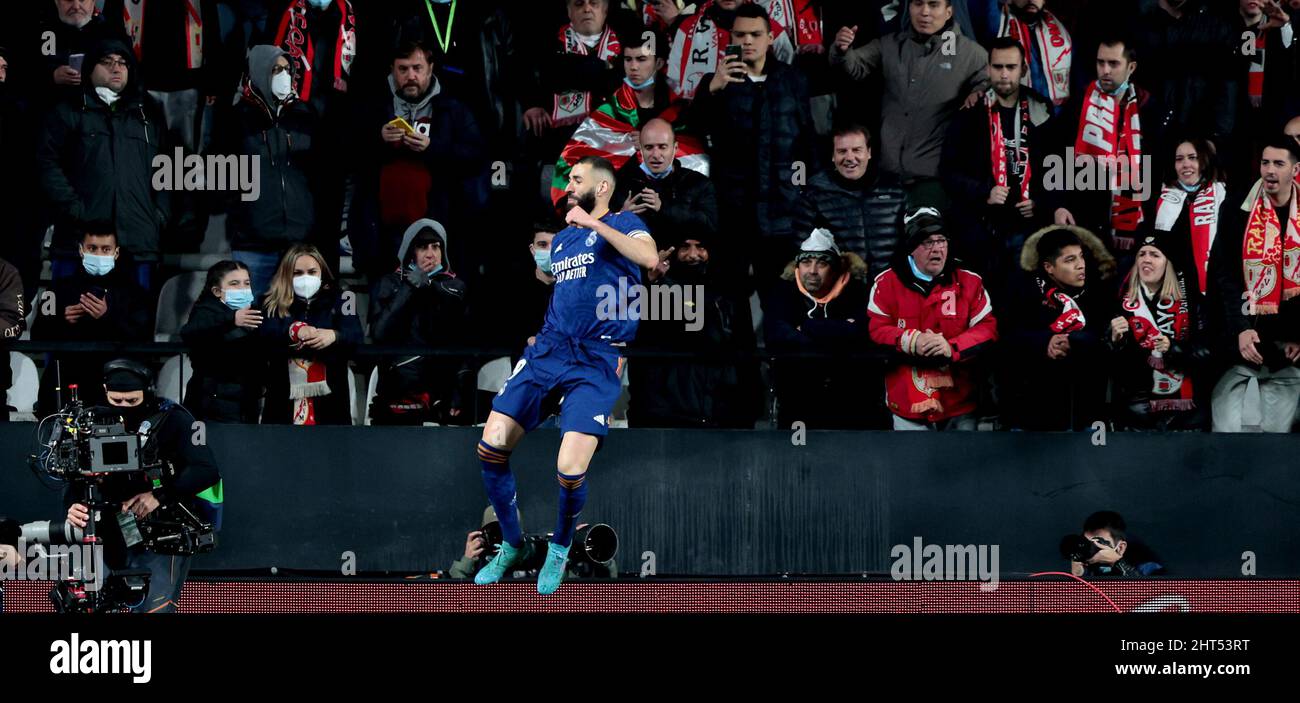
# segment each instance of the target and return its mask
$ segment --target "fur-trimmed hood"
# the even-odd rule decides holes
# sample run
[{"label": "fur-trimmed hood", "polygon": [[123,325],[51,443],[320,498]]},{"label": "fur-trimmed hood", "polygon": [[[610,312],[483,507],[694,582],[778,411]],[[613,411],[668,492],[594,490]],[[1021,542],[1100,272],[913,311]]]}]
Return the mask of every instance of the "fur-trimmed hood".
[{"label": "fur-trimmed hood", "polygon": [[[866,281],[870,271],[865,261],[856,253],[844,251],[840,254],[841,270],[849,270],[852,277]],[[782,280],[789,281],[795,281],[797,265],[793,258],[785,268],[781,276]]]},{"label": "fur-trimmed hood", "polygon": [[1039,241],[1048,232],[1060,229],[1067,230],[1075,235],[1097,265],[1099,275],[1103,281],[1115,277],[1117,266],[1115,258],[1107,249],[1102,241],[1090,231],[1082,227],[1071,225],[1053,225],[1041,228],[1026,239],[1020,254],[1020,266],[1025,272],[1036,273],[1039,269],[1039,263],[1037,249]]}]

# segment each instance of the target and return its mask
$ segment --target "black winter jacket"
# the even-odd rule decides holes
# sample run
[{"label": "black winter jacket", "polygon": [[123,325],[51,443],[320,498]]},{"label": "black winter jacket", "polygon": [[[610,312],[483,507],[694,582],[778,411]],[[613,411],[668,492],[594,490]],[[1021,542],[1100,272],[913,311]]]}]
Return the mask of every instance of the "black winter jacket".
[{"label": "black winter jacket", "polygon": [[866,175],[856,182],[846,180],[836,172],[827,170],[814,175],[802,192],[794,216],[794,234],[805,239],[814,228],[825,227],[831,231],[842,250],[855,253],[867,263],[867,282],[889,267],[900,239],[905,206],[905,193],[892,177]]},{"label": "black winter jacket", "polygon": [[181,338],[191,349],[193,374],[186,390],[185,403],[197,419],[216,422],[256,424],[266,368],[257,332],[235,326],[235,312],[209,291],[204,291],[196,302],[186,323],[180,331]]},{"label": "black winter jacket", "polygon": [[[725,226],[754,226],[758,235],[768,237],[791,237],[792,220],[799,194],[796,177],[801,163],[805,174],[814,173],[818,162],[813,145],[814,136],[807,81],[799,71],[769,56],[766,65],[766,81],[731,84],[714,95],[707,87],[714,74],[704,75],[692,106],[691,123],[703,129],[710,138],[711,173],[723,212],[736,212],[737,217]],[[737,232],[731,236],[746,236],[749,232]]]},{"label": "black winter jacket", "polygon": [[40,183],[58,220],[52,247],[58,253],[72,256],[86,222],[114,222],[121,247],[140,260],[155,260],[159,257],[161,229],[167,221],[170,199],[166,190],[154,189],[154,157],[160,153],[173,157],[166,143],[161,111],[139,88],[134,57],[124,41],[108,40],[86,55],[85,66],[92,68],[109,49],[123,55],[129,66],[127,87],[112,108],[97,96],[89,80],[82,82],[85,90],[77,101],[61,103],[48,117],[41,135],[37,155]]},{"label": "black winter jacket", "polygon": [[[345,297],[335,288],[329,289],[322,288],[310,301],[296,296],[287,317],[267,317],[257,331],[265,342],[270,366],[267,373],[267,393],[262,420],[263,424],[288,424],[292,421],[293,403],[289,396],[288,361],[293,358],[323,360],[327,366],[327,380],[330,394],[315,398],[316,424],[351,425],[351,410],[348,384],[353,383],[348,364],[350,352],[363,341],[364,335],[356,311],[344,312]],[[336,331],[337,339],[333,345],[321,351],[294,349],[289,333],[292,323],[302,321],[314,327]]]},{"label": "black winter jacket", "polygon": [[680,162],[674,161],[672,173],[660,179],[654,179],[646,175],[637,160],[631,159],[616,175],[617,185],[610,205],[620,208],[629,194],[635,194],[646,188],[654,190],[661,197],[662,205],[660,211],[647,210],[638,214],[648,227],[657,244],[663,248],[689,238],[706,242],[716,234],[718,226],[717,199],[713,185],[705,176],[681,166]]}]

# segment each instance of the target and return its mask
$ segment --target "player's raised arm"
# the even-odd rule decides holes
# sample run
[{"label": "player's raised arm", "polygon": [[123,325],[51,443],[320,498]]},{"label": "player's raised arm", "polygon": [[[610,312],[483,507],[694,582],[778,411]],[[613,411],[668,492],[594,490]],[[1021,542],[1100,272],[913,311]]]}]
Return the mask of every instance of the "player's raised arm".
[{"label": "player's raised arm", "polygon": [[659,263],[658,250],[652,237],[644,230],[625,233],[600,221],[601,217],[609,212],[609,203],[614,191],[615,179],[614,173],[602,159],[584,158],[572,168],[566,194],[570,208],[565,219],[568,224],[591,229],[606,240],[622,255],[643,268],[652,268]]}]

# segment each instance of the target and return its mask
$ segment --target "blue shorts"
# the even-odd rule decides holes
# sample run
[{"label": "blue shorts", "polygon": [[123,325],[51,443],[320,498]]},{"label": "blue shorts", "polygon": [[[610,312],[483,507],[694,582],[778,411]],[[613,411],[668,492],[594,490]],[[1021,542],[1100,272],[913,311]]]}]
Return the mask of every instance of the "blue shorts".
[{"label": "blue shorts", "polygon": [[607,434],[613,408],[622,391],[620,375],[622,360],[617,347],[605,343],[581,341],[556,335],[539,335],[534,344],[526,349],[523,356],[493,401],[493,410],[511,417],[527,431],[534,430],[546,417],[542,413],[546,398],[554,393],[562,395],[559,407],[561,432],[573,431],[600,437]]}]

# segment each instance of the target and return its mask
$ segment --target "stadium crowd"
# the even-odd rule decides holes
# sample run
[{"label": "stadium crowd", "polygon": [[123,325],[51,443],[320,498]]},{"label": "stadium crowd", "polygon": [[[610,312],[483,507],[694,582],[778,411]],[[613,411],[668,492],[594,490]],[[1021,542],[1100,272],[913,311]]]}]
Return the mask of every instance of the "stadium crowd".
[{"label": "stadium crowd", "polygon": [[[347,385],[377,368],[370,418],[376,424],[481,423],[477,359],[453,354],[357,355],[365,347],[522,349],[539,329],[561,258],[550,256],[571,168],[583,156],[603,156],[617,171],[613,207],[638,214],[660,247],[660,264],[631,283],[692,308],[642,321],[628,364],[628,426],[751,428],[767,417],[785,427],[927,430],[1115,428],[1137,430],[1292,431],[1300,395],[1300,57],[1294,23],[1300,0],[476,0],[32,0],[11,4],[0,42],[0,321],[6,346],[25,332],[35,341],[150,343],[163,284],[197,259],[207,276],[179,332],[193,362],[184,402],[200,420],[334,425],[353,422]],[[37,415],[57,409],[57,389],[78,382],[83,401],[99,401],[103,353],[43,353]]]}]

